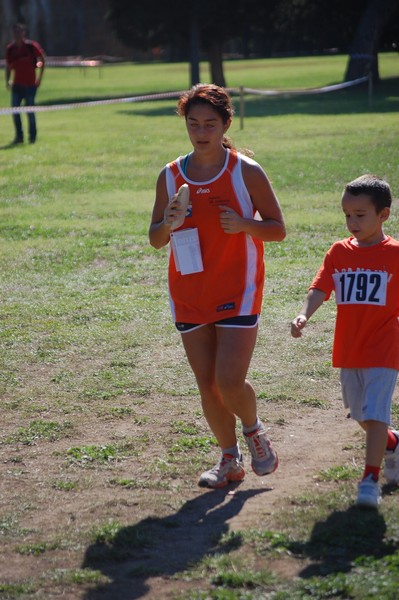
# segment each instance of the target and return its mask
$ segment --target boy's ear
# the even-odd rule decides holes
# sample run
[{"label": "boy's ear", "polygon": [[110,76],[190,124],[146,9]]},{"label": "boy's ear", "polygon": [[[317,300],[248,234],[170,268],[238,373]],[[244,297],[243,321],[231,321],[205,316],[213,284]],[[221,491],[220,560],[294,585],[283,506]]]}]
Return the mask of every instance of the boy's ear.
[{"label": "boy's ear", "polygon": [[390,214],[390,208],[388,207],[384,207],[380,213],[381,222],[384,222],[389,218]]}]

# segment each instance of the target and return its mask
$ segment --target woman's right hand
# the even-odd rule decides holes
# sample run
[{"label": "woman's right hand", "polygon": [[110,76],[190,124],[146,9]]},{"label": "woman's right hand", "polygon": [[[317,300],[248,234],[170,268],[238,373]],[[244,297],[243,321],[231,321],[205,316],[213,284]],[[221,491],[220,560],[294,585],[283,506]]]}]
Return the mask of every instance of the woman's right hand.
[{"label": "woman's right hand", "polygon": [[181,226],[185,218],[186,214],[186,208],[178,197],[177,192],[172,198],[172,199],[165,209],[164,214],[164,223],[171,226],[172,229],[174,229]]}]

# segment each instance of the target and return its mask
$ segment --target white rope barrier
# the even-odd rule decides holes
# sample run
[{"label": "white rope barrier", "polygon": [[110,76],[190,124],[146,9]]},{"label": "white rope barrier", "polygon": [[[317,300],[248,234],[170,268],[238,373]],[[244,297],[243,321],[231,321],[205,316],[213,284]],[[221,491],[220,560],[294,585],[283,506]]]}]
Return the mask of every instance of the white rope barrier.
[{"label": "white rope barrier", "polygon": [[242,86],[238,89],[240,90],[234,89],[229,90],[230,92],[239,93],[240,99],[239,111],[240,121],[240,129],[244,129],[244,120],[245,106],[244,98],[245,94],[268,96],[273,96],[288,97],[297,95],[320,94],[340,90],[367,82],[368,82],[369,108],[371,107],[372,97],[372,76],[365,76],[348,82],[315,88],[275,91],[277,90],[259,90]]},{"label": "white rope barrier", "polygon": [[[137,96],[122,98],[114,98],[92,101],[88,101],[49,105],[43,105],[12,107],[0,108],[0,115],[13,114],[19,113],[44,112],[66,110],[77,108],[116,104],[121,103],[129,103],[174,98],[179,98],[185,91],[176,91],[156,94]],[[279,91],[273,90],[264,90],[244,87],[238,88],[228,88],[229,93],[271,96],[285,96],[294,95],[317,94],[335,91],[363,83],[370,79],[366,76],[352,81],[319,88],[314,88],[299,90],[283,90]]]},{"label": "white rope barrier", "polygon": [[129,103],[145,101],[180,97],[185,91],[176,91],[157,94],[137,96],[124,98],[107,99],[94,101],[78,102],[61,104],[26,106],[16,107],[0,108],[0,114],[7,114],[39,112],[45,112],[61,110],[65,110],[83,107],[89,107],[122,103]]},{"label": "white rope barrier", "polygon": [[251,88],[244,87],[242,88],[243,92],[247,94],[271,96],[303,95],[312,94],[317,94],[335,91],[347,88],[356,85],[367,82],[369,78],[368,76],[365,76],[351,81],[319,88],[313,88],[298,90],[300,89],[275,91],[276,90],[259,90]]}]

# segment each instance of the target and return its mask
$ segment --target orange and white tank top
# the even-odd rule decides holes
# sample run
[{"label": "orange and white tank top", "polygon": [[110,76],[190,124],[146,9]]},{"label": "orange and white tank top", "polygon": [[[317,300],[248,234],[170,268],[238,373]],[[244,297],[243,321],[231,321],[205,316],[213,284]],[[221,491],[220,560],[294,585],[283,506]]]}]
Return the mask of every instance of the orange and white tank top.
[{"label": "orange and white tank top", "polygon": [[227,148],[225,164],[217,176],[208,181],[196,182],[189,179],[183,172],[183,163],[187,157],[180,157],[166,166],[166,181],[168,196],[172,197],[183,183],[188,183],[190,192],[190,201],[185,220],[180,230],[197,227],[204,271],[183,275],[176,268],[173,253],[170,251],[168,277],[170,303],[173,320],[198,324],[209,323],[230,317],[257,314],[261,311],[265,273],[263,242],[245,233],[225,234],[220,223],[220,205],[228,206],[245,218],[254,218],[256,212],[242,176],[242,161],[252,160]]}]

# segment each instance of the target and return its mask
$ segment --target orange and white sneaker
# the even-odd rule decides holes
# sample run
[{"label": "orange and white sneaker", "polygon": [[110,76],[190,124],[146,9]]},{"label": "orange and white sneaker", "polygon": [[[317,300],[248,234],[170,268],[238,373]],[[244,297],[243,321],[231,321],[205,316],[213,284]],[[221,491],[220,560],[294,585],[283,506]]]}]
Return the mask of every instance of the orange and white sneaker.
[{"label": "orange and white sneaker", "polygon": [[253,470],[258,476],[262,476],[273,473],[278,468],[278,458],[277,454],[272,447],[270,442],[266,435],[266,431],[261,423],[260,426],[255,431],[248,433],[244,433],[244,437],[251,453],[252,458],[251,465]]},{"label": "orange and white sneaker", "polygon": [[200,487],[221,488],[226,486],[230,482],[240,481],[244,478],[245,474],[243,459],[242,454],[238,459],[228,454],[224,454],[215,466],[209,470],[201,474],[198,484]]}]

